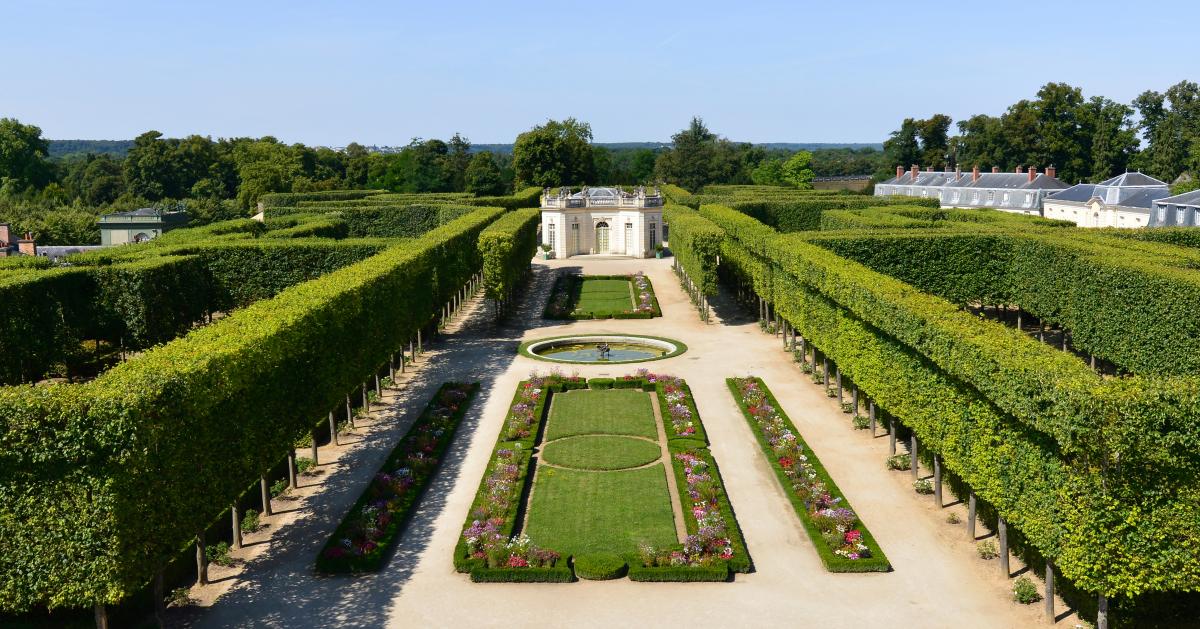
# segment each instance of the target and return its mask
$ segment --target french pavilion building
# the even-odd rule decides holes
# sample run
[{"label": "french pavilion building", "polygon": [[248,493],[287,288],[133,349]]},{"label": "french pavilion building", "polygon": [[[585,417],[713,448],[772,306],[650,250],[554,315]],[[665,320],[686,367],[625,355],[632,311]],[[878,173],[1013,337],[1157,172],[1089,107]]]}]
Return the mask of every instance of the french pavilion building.
[{"label": "french pavilion building", "polygon": [[569,188],[560,188],[556,193],[547,187],[541,198],[541,239],[557,259],[581,255],[625,256],[638,258],[651,257],[662,240],[662,216],[663,198],[656,188],[651,194],[641,186],[631,193],[614,187],[586,187],[572,194]]}]

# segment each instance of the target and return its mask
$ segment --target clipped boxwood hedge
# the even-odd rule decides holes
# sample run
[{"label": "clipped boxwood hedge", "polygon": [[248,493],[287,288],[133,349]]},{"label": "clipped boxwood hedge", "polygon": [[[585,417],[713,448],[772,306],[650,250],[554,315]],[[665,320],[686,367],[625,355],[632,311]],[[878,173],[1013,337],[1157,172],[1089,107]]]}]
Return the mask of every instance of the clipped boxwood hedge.
[{"label": "clipped boxwood hedge", "polygon": [[572,561],[575,573],[579,578],[589,580],[610,580],[624,577],[627,570],[627,562],[620,555],[613,553],[589,553],[574,556]]}]

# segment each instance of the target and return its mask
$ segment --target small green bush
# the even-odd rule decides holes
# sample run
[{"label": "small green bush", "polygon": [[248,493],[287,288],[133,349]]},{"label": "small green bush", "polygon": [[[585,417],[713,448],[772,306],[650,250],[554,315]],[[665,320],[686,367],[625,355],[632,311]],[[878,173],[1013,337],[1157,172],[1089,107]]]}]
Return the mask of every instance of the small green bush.
[{"label": "small green bush", "polygon": [[233,565],[234,561],[229,554],[229,544],[223,541],[217,544],[205,547],[205,556],[208,562],[218,565],[227,567]]},{"label": "small green bush", "polygon": [[870,421],[869,417],[861,415],[856,415],[852,421],[852,425],[854,429],[859,430],[864,430],[870,428]]},{"label": "small green bush", "polygon": [[181,587],[175,588],[164,598],[165,602],[168,607],[182,607],[190,605],[194,602],[190,595],[190,587]]},{"label": "small green bush", "polygon": [[917,479],[913,484],[914,491],[919,494],[926,495],[934,493],[934,485],[931,479]]},{"label": "small green bush", "polygon": [[853,404],[849,402],[841,403],[841,408],[843,413],[849,414],[855,411]]},{"label": "small green bush", "polygon": [[593,378],[588,380],[588,387],[591,389],[609,389],[613,388],[615,382],[613,378]]},{"label": "small green bush", "polygon": [[957,512],[950,512],[946,518],[946,522],[953,525],[961,523],[961,519]]},{"label": "small green bush", "polygon": [[1025,576],[1021,576],[1014,581],[1013,586],[1013,597],[1016,602],[1028,605],[1043,599],[1036,585],[1032,580]]},{"label": "small green bush", "polygon": [[902,453],[891,456],[886,460],[887,469],[892,470],[907,470],[911,468],[911,460],[909,454]]},{"label": "small green bush", "polygon": [[996,543],[992,540],[984,540],[977,543],[977,552],[980,558],[984,560],[988,560],[995,559],[999,555]]},{"label": "small green bush", "polygon": [[296,460],[297,473],[304,474],[316,466],[315,462],[311,459],[306,457],[298,457]]},{"label": "small green bush", "polygon": [[[240,520],[240,527],[243,534],[252,533],[258,530],[262,526],[260,519],[259,512],[253,509],[247,509]],[[286,487],[286,481],[282,481]]]},{"label": "small green bush", "polygon": [[573,557],[575,575],[582,579],[593,580],[608,580],[620,578],[625,575],[627,564],[624,559],[614,553],[590,553]]},{"label": "small green bush", "polygon": [[270,493],[272,497],[278,497],[286,492],[289,484],[287,479],[280,479],[271,484]]}]

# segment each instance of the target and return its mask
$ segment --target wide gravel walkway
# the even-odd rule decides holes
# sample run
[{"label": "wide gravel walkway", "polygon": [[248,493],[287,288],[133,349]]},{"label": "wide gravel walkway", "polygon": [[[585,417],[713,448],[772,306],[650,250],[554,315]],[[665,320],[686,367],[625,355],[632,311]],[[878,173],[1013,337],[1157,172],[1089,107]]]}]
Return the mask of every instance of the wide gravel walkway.
[{"label": "wide gravel walkway", "polygon": [[[201,605],[172,613],[179,626],[505,627],[546,626],[601,627],[948,627],[1046,627],[1041,604],[1022,606],[1011,601],[1011,581],[1001,576],[997,562],[978,560],[962,526],[945,523],[950,510],[966,515],[961,505],[940,509],[912,491],[909,473],[886,471],[887,439],[851,429],[849,417],[801,372],[782,349],[782,339],[761,333],[752,318],[739,317],[726,304],[710,324],[702,323],[670,269],[670,260],[572,260],[536,262],[536,281],[519,312],[506,327],[490,323],[486,309],[475,312],[439,345],[394,404],[357,445],[322,449],[324,480],[305,495],[296,515],[276,525],[270,540],[253,549],[240,573],[200,594]],[[690,384],[757,571],[726,584],[649,584],[625,580],[563,584],[475,584],[453,570],[451,555],[517,383],[534,370],[546,371],[555,365],[518,356],[514,350],[521,340],[578,332],[625,332],[671,337],[684,341],[690,350],[675,358],[644,364],[653,371],[683,376]],[[311,566],[325,539],[417,411],[444,379],[480,380],[484,387],[393,559],[381,573],[362,577],[318,577]],[[832,574],[825,571],[725,385],[726,377],[751,374],[762,376],[886,552],[895,570],[884,574]],[[650,320],[551,322],[539,318],[554,271],[568,266],[599,275],[644,271],[652,280],[665,317]],[[586,377],[621,376],[640,365],[580,366],[577,371]],[[1059,620],[1059,627],[1072,627],[1074,616]]]}]

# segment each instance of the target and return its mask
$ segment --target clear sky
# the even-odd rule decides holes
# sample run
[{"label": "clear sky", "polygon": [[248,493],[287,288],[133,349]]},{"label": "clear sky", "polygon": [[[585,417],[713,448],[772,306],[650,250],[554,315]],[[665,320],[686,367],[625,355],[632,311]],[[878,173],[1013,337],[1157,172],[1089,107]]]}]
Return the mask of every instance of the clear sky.
[{"label": "clear sky", "polygon": [[274,135],[285,141],[327,145],[407,143],[413,136],[445,138],[457,131],[480,143],[511,142],[516,134],[546,119],[572,116],[591,123],[597,142],[664,140],[698,114],[719,134],[742,141],[879,142],[905,117],[944,112],[958,120],[976,113],[997,114],[1049,81],[1063,81],[1125,103],[1146,89],[1162,90],[1183,79],[1200,80],[1200,50],[1195,41],[1200,5],[1196,0],[1062,2],[1051,0],[970,3],[845,1],[539,2],[332,2],[238,0],[65,2],[0,0],[0,115],[38,125],[52,139],[127,139],[152,128],[173,137],[195,133],[217,137]]}]

